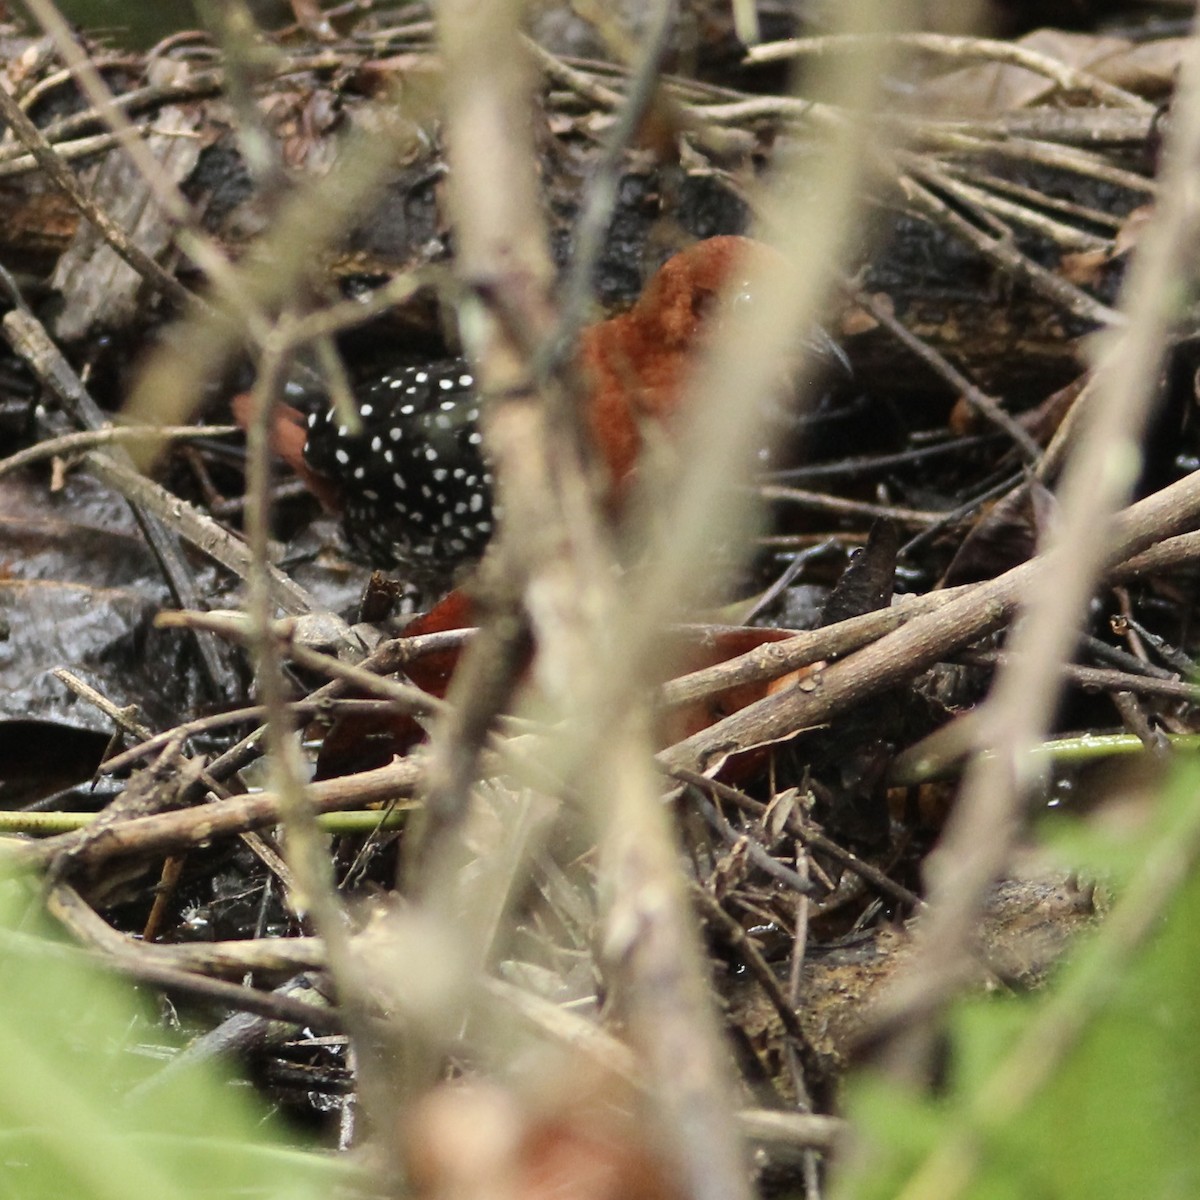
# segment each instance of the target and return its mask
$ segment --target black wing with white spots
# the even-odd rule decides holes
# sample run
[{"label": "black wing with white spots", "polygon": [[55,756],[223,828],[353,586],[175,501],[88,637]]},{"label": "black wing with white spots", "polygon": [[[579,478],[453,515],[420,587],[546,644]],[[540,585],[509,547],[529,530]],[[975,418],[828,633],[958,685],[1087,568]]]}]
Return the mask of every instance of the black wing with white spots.
[{"label": "black wing with white spots", "polygon": [[478,401],[471,369],[462,359],[397,370],[358,392],[362,431],[353,435],[329,410],[310,415],[305,457],[310,467],[337,482],[343,498],[343,525],[350,545],[376,565],[405,568],[426,575],[450,575],[456,566],[481,555],[491,535],[494,520],[490,471],[482,455]]}]

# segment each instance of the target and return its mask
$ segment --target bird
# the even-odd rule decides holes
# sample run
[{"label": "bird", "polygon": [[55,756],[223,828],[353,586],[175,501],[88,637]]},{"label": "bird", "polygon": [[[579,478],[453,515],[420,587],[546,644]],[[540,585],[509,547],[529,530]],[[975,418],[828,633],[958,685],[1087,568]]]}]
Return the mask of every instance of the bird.
[{"label": "bird", "polygon": [[[377,567],[400,569],[426,593],[455,578],[482,555],[501,516],[496,509],[492,474],[479,426],[480,398],[474,370],[463,357],[392,368],[357,390],[360,428],[354,429],[328,407],[305,416],[281,404],[274,425],[274,447],[330,510],[340,513],[344,535],[352,553]],[[755,261],[774,253],[750,237],[723,235],[701,241],[673,255],[655,272],[630,310],[589,325],[581,331],[575,362],[583,390],[583,424],[601,469],[601,499],[609,513],[618,514],[632,486],[650,429],[674,432],[687,376],[723,289],[746,296]],[[239,421],[245,405],[234,401]]]},{"label": "bird", "polygon": [[[482,555],[502,516],[495,503],[492,474],[479,424],[480,397],[473,368],[461,357],[390,369],[357,392],[360,429],[353,429],[332,411],[321,410],[307,416],[280,404],[272,434],[275,448],[331,511],[339,512],[350,549],[376,566],[401,569],[421,592],[447,581]],[[723,235],[700,241],[668,258],[650,278],[633,307],[582,329],[574,363],[582,384],[583,426],[600,469],[600,500],[606,512],[617,518],[645,461],[647,441],[676,433],[690,372],[726,291],[737,301],[753,301],[750,281],[764,259],[778,259],[765,245],[745,236]],[[317,773],[323,778],[382,763],[421,740],[422,730],[405,714],[337,722],[325,738]],[[437,587],[441,598],[405,625],[404,637],[468,628],[476,622],[472,592],[461,587]],[[413,682],[435,696],[444,696],[459,656],[454,650],[410,663],[405,672]],[[759,696],[760,688],[727,693],[678,714],[675,723],[694,730]],[[787,635],[781,631],[755,630],[727,645],[689,650],[692,666],[719,660],[752,646]],[[840,350],[819,327],[807,339],[820,356],[846,363]],[[244,425],[247,408],[235,400],[235,415]]]}]

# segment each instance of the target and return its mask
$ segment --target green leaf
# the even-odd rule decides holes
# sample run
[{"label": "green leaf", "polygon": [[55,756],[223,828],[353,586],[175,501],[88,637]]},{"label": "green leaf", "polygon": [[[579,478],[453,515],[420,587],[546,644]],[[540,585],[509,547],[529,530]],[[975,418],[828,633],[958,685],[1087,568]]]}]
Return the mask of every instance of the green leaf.
[{"label": "green leaf", "polygon": [[971,997],[958,1003],[949,1022],[949,1084],[936,1101],[903,1092],[876,1079],[849,1082],[848,1113],[863,1136],[864,1148],[845,1169],[836,1195],[857,1200],[903,1197],[907,1200],[1095,1200],[1175,1200],[1200,1196],[1200,1140],[1196,1136],[1196,1113],[1200,1111],[1200,978],[1200,776],[1192,765],[1180,768],[1141,837],[1112,841],[1083,829],[1057,839],[1057,851],[1073,846],[1089,869],[1117,882],[1117,901],[1105,922],[1047,989],[1031,997]]},{"label": "green leaf", "polygon": [[22,880],[0,880],[0,1198],[18,1200],[130,1200],[131,1196],[168,1200],[217,1200],[222,1197],[304,1198],[328,1195],[333,1174],[346,1174],[334,1160],[288,1147],[256,1098],[210,1065],[183,1070],[138,1101],[135,1088],[162,1069],[161,1062],[144,1052],[144,1043],[166,1041],[151,1018],[147,999],[118,979],[94,969],[88,959],[55,941],[35,890]]}]

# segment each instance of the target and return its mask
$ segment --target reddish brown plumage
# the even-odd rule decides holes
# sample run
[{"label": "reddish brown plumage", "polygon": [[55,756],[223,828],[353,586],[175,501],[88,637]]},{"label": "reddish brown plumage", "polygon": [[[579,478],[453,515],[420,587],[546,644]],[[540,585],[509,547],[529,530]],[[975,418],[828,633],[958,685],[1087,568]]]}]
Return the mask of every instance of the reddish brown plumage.
[{"label": "reddish brown plumage", "polygon": [[623,499],[636,469],[647,421],[672,429],[696,351],[719,293],[749,270],[753,256],[768,253],[762,245],[744,237],[722,236],[704,240],[670,258],[651,279],[631,310],[586,328],[580,338],[579,362],[587,390],[585,402],[587,424],[597,453],[606,466],[614,500]]}]

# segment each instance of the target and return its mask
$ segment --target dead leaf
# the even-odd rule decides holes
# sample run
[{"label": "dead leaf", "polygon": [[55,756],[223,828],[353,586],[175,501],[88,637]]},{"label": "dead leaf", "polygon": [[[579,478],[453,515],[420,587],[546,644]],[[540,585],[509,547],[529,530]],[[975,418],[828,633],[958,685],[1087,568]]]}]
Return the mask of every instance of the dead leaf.
[{"label": "dead leaf", "polygon": [[[1021,67],[999,62],[987,62],[953,70],[930,80],[919,88],[920,103],[927,114],[959,118],[997,115],[1043,102],[1061,90],[1051,79]],[[1052,29],[1041,29],[1021,38],[1015,44],[1023,48],[1055,59],[1069,66],[1099,74],[1102,65],[1130,52],[1132,44],[1125,39],[1073,33]]]}]

